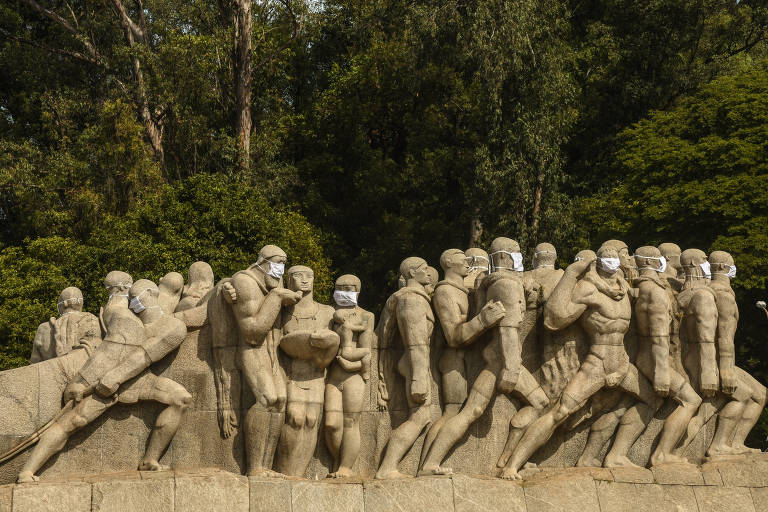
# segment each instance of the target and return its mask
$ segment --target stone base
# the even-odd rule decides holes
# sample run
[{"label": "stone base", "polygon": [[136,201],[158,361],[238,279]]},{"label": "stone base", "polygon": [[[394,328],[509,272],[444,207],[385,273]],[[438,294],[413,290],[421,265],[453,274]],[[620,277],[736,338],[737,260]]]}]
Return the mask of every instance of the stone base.
[{"label": "stone base", "polygon": [[768,512],[768,454],[755,454],[738,461],[707,463],[701,466],[670,465],[651,469],[639,468],[606,469],[602,468],[524,469],[522,482],[461,475],[382,481],[364,479],[334,480],[268,479],[236,475],[220,469],[178,470],[156,473],[139,471],[45,480],[38,483],[0,486],[0,512],[122,512],[129,511],[152,512],[277,512],[330,511],[339,512],[438,511],[442,512],[497,511],[533,512],[546,511],[600,512],[625,510],[657,512],[668,511],[717,512],[721,511]]}]

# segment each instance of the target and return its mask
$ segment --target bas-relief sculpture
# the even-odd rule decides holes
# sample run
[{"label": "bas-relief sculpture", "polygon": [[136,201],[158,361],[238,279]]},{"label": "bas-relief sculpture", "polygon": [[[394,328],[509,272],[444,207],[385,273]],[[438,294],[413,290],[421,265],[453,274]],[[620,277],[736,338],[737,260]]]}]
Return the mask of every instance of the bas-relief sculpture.
[{"label": "bas-relief sculpture", "polygon": [[[525,271],[520,245],[504,237],[492,241],[488,253],[481,248],[444,250],[439,261],[443,277],[421,257],[405,258],[399,269],[399,289],[389,297],[378,320],[357,304],[363,283],[350,273],[336,279],[333,307],[315,301],[311,268],[295,265],[284,271],[289,256],[276,245],[263,246],[254,265],[214,284],[213,269],[202,261],[190,266],[186,285],[182,275],[171,271],[156,283],[115,271],[104,279],[109,297],[98,318],[82,311],[83,297],[78,288],[65,288],[57,302],[58,316],[41,325],[35,338],[33,362],[68,358],[71,351],[83,354],[61,392],[62,409],[0,458],[2,463],[27,450],[17,481],[34,481],[48,459],[67,447],[67,439],[116,405],[150,401],[162,404],[138,467],[143,470],[164,471],[163,458],[197,393],[165,375],[188,331],[208,338],[217,435],[233,449],[241,437],[244,456],[242,471],[251,476],[306,476],[314,460],[326,461],[328,477],[374,476],[382,480],[411,476],[400,471],[399,463],[414,450],[417,475],[441,475],[464,470],[463,463],[443,464],[469,437],[489,435],[487,429],[471,427],[483,418],[506,439],[493,456],[501,478],[518,479],[522,468],[559,428],[566,435],[594,416],[576,465],[633,466],[630,450],[654,419],[661,423],[654,448],[641,462],[654,466],[739,458],[754,450],[743,445],[766,403],[766,387],[734,364],[734,336],[739,314],[731,284],[736,270],[730,254],[719,250],[709,254],[668,243],[637,248],[632,255],[624,242],[610,239],[596,252],[582,250],[565,270],[557,269],[557,250],[549,243],[538,243],[532,254],[532,270]],[[381,421],[390,414],[405,415],[382,440],[361,423],[365,413]],[[485,411],[499,393],[513,397],[503,422],[493,421]],[[406,411],[388,411],[394,394],[402,393]],[[369,460],[371,440],[379,447],[380,459]],[[706,449],[690,448],[705,431]]]}]

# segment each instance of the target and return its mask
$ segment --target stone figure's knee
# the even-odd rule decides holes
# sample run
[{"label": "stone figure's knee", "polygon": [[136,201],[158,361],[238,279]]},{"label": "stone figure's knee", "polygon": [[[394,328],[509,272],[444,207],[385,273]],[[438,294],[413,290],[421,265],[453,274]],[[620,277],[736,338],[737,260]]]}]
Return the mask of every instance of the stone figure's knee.
[{"label": "stone figure's knee", "polygon": [[276,398],[272,404],[270,404],[275,411],[281,412],[286,410],[286,406],[287,402],[286,396],[278,394]]},{"label": "stone figure's knee", "polygon": [[537,409],[542,409],[549,405],[549,399],[545,393],[542,388],[538,388],[528,396],[528,400],[531,406]]},{"label": "stone figure's knee", "polygon": [[557,422],[561,421],[568,417],[574,411],[577,409],[577,405],[574,400],[567,396],[564,393],[559,402],[553,410],[554,419]]},{"label": "stone figure's knee", "polygon": [[316,425],[319,418],[319,412],[313,408],[309,408],[306,414],[306,421],[305,425],[310,428],[312,428]]},{"label": "stone figure's knee", "polygon": [[358,422],[358,414],[345,414],[343,420],[344,427],[347,428],[354,427]]},{"label": "stone figure's knee", "polygon": [[340,413],[330,413],[326,412],[325,417],[325,428],[331,431],[337,432],[337,431],[341,430],[342,426],[345,422],[343,422],[342,418]]},{"label": "stone figure's knee", "polygon": [[303,426],[305,422],[305,408],[303,404],[292,403],[287,405],[286,415],[288,423],[294,428],[299,428]]},{"label": "stone figure's knee", "polygon": [[183,409],[187,408],[192,404],[193,398],[191,394],[187,390],[182,388],[174,393],[174,395],[172,399],[173,405],[177,406]]},{"label": "stone figure's knee", "polygon": [[70,433],[75,430],[85,427],[88,423],[88,420],[84,417],[78,414],[73,414],[70,419],[69,422],[65,422],[63,426],[63,430]]}]

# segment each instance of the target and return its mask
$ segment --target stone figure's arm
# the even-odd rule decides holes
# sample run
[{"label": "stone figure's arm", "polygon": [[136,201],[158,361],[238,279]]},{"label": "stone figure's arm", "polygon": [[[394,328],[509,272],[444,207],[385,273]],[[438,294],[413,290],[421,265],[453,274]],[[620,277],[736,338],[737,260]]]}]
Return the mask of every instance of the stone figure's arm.
[{"label": "stone figure's arm", "polygon": [[725,393],[731,395],[735,390],[736,383],[734,337],[737,325],[738,317],[738,307],[734,299],[730,296],[724,293],[719,293],[717,304],[718,312],[716,334],[716,340],[718,353],[721,390]]},{"label": "stone figure's arm", "polygon": [[202,304],[186,309],[176,311],[173,315],[176,318],[184,322],[188,329],[193,329],[200,328],[208,323],[208,306],[207,302],[203,302]]},{"label": "stone figure's arm", "polygon": [[693,336],[692,340],[698,344],[700,366],[700,378],[702,395],[706,397],[713,396],[718,389],[718,368],[715,343],[718,315],[718,310],[714,295],[706,288],[695,292],[691,297],[686,312],[689,316],[687,324]]},{"label": "stone figure's arm", "polygon": [[485,305],[477,316],[468,321],[466,316],[462,314],[459,307],[452,298],[450,293],[442,292],[438,289],[433,298],[433,305],[443,330],[447,345],[456,348],[471,344],[484,332],[497,324],[504,316],[504,308],[500,303],[490,302]]},{"label": "stone figure's arm", "polygon": [[666,291],[652,284],[647,297],[647,319],[649,331],[649,340],[652,345],[651,350],[654,363],[654,379],[653,383],[655,391],[664,397],[669,393],[670,379],[670,366],[669,345],[670,329],[669,300]]},{"label": "stone figure's arm", "polygon": [[561,330],[574,322],[587,310],[587,304],[575,301],[581,299],[593,291],[584,286],[579,286],[579,274],[576,270],[572,270],[573,266],[585,261],[581,260],[572,264],[566,269],[565,273],[553,290],[545,304],[543,310],[544,326],[550,330]]},{"label": "stone figure's arm", "polygon": [[363,368],[363,364],[361,360],[355,360],[351,361],[341,355],[337,355],[336,360],[341,368],[348,372],[355,372],[360,370]]},{"label": "stone figure's arm", "polygon": [[42,323],[37,329],[33,343],[32,353],[30,359],[30,364],[31,364],[45,360],[41,350],[46,342],[46,338],[50,341],[50,324],[46,323]]},{"label": "stone figure's arm", "polygon": [[412,293],[401,297],[397,309],[397,321],[400,334],[411,365],[411,378],[410,389],[411,399],[417,403],[425,403],[430,384],[429,379],[429,348],[432,326],[428,318],[429,303],[420,296]]},{"label": "stone figure's arm", "polygon": [[232,303],[232,309],[238,324],[242,340],[251,345],[257,345],[261,344],[272,327],[281,309],[282,301],[277,288],[273,289],[265,296],[250,278],[236,273],[231,282],[237,294],[237,300]]}]

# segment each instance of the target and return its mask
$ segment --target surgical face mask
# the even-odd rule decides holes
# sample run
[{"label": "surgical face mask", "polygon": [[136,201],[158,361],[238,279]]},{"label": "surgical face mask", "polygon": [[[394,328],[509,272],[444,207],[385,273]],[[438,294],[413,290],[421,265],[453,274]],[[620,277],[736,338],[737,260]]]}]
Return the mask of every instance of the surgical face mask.
[{"label": "surgical face mask", "polygon": [[347,307],[356,306],[358,298],[359,292],[353,291],[349,291],[335,290],[333,296],[335,301],[337,305],[343,307]]},{"label": "surgical face mask", "polygon": [[598,260],[600,264],[601,269],[612,274],[619,270],[620,264],[620,258],[599,258]]},{"label": "surgical face mask", "polygon": [[709,279],[710,277],[711,279],[711,274],[710,263],[707,261],[704,262],[699,264],[703,272],[704,276],[705,277]]},{"label": "surgical face mask", "polygon": [[507,254],[512,258],[513,262],[513,266],[512,268],[501,266],[492,265],[494,271],[501,269],[506,269],[515,271],[520,272],[524,272],[523,259],[523,255],[519,252],[513,252],[501,250],[495,252],[490,255],[491,257],[496,254]]},{"label": "surgical face mask", "polygon": [[729,268],[729,270],[726,275],[730,278],[732,279],[736,277],[736,267],[735,265],[731,265]]},{"label": "surgical face mask", "polygon": [[266,274],[277,279],[281,279],[285,271],[285,263],[277,263],[269,261],[270,270]]},{"label": "surgical face mask", "polygon": [[140,296],[147,291],[146,289],[137,296],[130,300],[129,307],[136,315],[142,312],[147,308],[140,300]]}]

